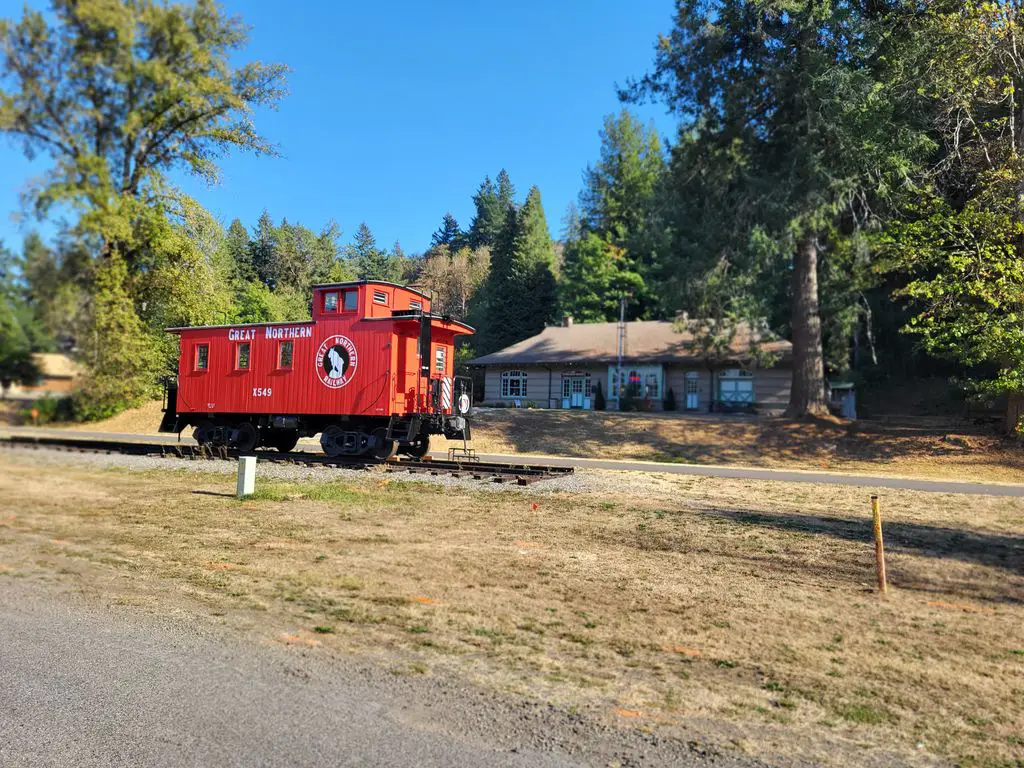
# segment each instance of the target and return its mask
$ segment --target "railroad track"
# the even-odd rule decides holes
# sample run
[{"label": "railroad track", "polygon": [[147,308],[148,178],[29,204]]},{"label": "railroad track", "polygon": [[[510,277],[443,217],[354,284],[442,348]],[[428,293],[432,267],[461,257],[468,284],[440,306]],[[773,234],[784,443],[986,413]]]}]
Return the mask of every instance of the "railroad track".
[{"label": "railroad track", "polygon": [[[502,483],[506,482],[524,485],[573,473],[573,468],[523,464],[485,462],[474,460],[446,460],[395,458],[382,463],[360,457],[334,458],[306,452],[279,453],[275,451],[255,451],[259,461],[281,464],[292,464],[313,467],[329,467],[398,473],[404,472],[468,478]],[[224,448],[213,449],[191,444],[174,444],[30,436],[11,436],[0,439],[0,448],[50,449],[86,453],[116,454],[200,460],[234,460],[240,452]]]}]

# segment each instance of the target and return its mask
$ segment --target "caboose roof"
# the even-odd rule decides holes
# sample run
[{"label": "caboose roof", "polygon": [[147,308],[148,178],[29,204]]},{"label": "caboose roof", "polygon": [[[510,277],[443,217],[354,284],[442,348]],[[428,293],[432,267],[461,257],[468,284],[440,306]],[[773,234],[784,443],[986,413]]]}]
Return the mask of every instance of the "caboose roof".
[{"label": "caboose roof", "polygon": [[388,281],[376,280],[357,280],[344,282],[316,284],[312,286],[313,289],[346,288],[357,287],[367,285],[379,285],[388,286],[405,290],[430,300],[431,296],[418,289]]}]

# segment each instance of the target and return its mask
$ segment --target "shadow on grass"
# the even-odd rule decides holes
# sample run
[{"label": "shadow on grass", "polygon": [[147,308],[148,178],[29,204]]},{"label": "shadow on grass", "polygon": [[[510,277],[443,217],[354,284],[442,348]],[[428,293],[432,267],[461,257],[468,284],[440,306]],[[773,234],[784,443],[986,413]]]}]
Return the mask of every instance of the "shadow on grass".
[{"label": "shadow on grass", "polygon": [[[914,523],[890,522],[884,524],[884,538],[888,550],[942,559],[952,559],[1003,569],[1015,574],[1024,574],[1024,537],[994,533],[986,533]],[[739,524],[774,528],[780,530],[826,536],[869,544],[873,541],[871,519],[828,518],[782,513],[767,513],[744,510],[707,510],[705,514],[734,521]]]},{"label": "shadow on grass", "polygon": [[779,418],[677,413],[641,414],[606,412],[496,409],[479,414],[478,423],[483,430],[492,429],[519,452],[591,457],[622,445],[643,445],[651,452],[645,457],[699,464],[723,464],[738,462],[754,465],[784,461],[800,464],[815,464],[824,460],[857,461],[885,464],[904,457],[935,458],[954,456],[985,456],[991,463],[1014,468],[1022,463],[1018,453],[1003,450],[989,430],[959,429],[980,441],[975,449],[970,440],[945,437],[949,427],[919,428],[862,423],[844,423],[831,420],[795,420]]}]

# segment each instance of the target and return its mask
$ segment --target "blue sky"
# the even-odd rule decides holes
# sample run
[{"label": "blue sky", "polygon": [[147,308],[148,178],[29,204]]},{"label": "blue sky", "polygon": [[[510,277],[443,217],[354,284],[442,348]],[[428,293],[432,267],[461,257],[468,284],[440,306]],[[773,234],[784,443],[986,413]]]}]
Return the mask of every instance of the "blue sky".
[{"label": "blue sky", "polygon": [[[175,180],[226,224],[238,216],[251,229],[265,207],[276,221],[284,217],[317,229],[333,218],[347,242],[364,219],[384,246],[400,241],[406,252],[421,252],[448,209],[466,228],[473,213],[471,197],[484,176],[506,167],[521,199],[533,183],[540,187],[552,235],[558,237],[567,204],[577,198],[584,166],[597,160],[602,117],[620,109],[614,86],[650,67],[657,35],[671,29],[671,0],[525,0],[512,4],[473,0],[371,2],[292,0],[224,0],[227,11],[240,14],[254,28],[244,58],[288,63],[290,92],[277,111],[257,114],[257,128],[280,148],[280,159],[235,155],[224,160],[221,183],[214,187],[181,176]],[[35,221],[18,222],[19,194],[28,178],[45,168],[43,161],[28,164],[15,144],[0,140],[0,240],[16,248]],[[663,136],[672,137],[675,123],[659,105],[632,109],[646,121],[652,119]]]}]

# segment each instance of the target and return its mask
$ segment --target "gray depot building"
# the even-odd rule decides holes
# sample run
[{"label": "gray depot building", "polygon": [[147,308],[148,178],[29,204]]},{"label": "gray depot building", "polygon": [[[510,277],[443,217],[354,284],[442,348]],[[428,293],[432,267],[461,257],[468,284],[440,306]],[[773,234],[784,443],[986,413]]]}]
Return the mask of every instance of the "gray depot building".
[{"label": "gray depot building", "polygon": [[[609,410],[620,409],[620,392],[627,393],[644,409],[662,410],[670,388],[678,411],[698,412],[755,409],[765,412],[783,411],[790,394],[792,347],[789,341],[765,339],[748,325],[739,323],[727,346],[705,354],[697,338],[681,324],[667,321],[576,323],[567,317],[562,325],[547,327],[539,334],[492,353],[470,360],[469,365],[485,370],[483,404],[571,409],[594,409],[599,384]],[[767,356],[774,362],[766,367],[757,367],[754,362]]]}]

